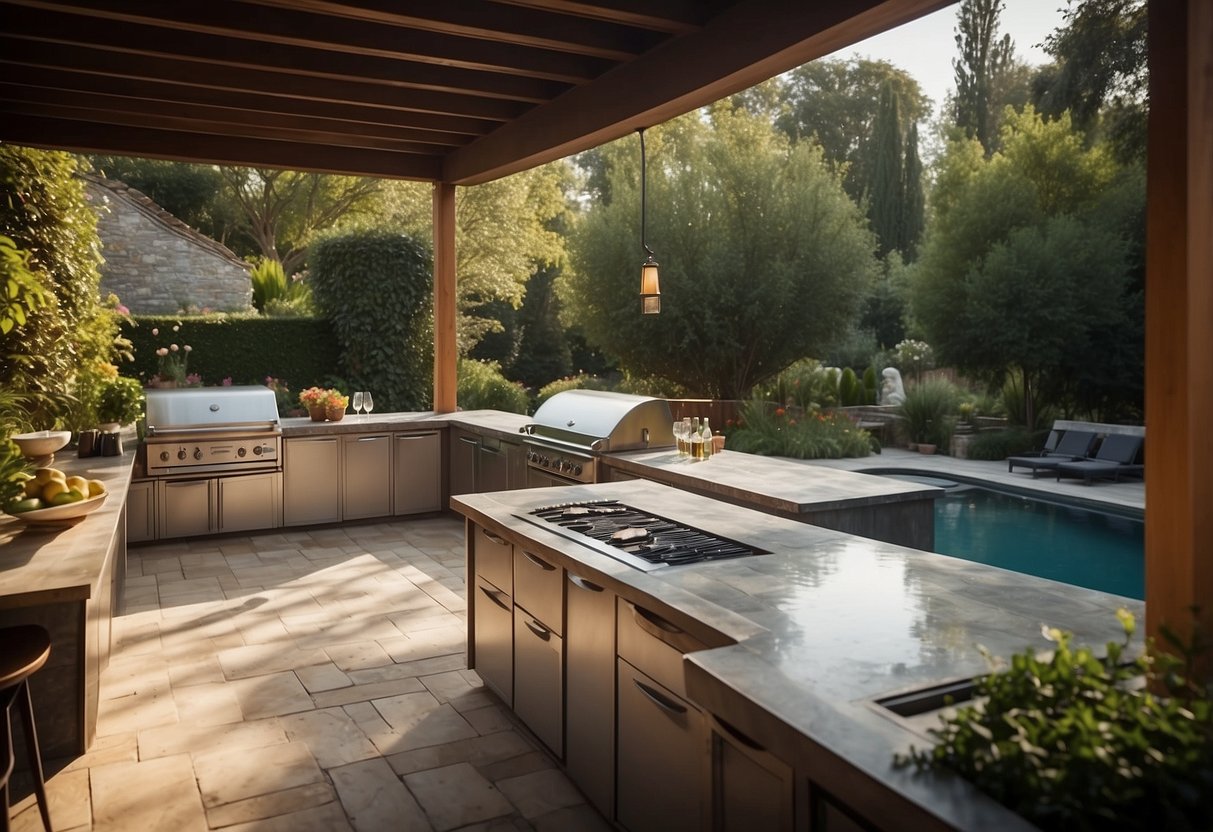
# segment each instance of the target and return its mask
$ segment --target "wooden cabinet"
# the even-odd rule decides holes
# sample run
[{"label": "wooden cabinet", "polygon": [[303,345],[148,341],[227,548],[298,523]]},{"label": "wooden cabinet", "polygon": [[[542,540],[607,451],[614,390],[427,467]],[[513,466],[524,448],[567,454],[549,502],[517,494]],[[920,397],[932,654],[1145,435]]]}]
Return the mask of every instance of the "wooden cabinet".
[{"label": "wooden cabinet", "polygon": [[161,480],[157,482],[156,506],[158,511],[157,526],[160,539],[211,534],[215,531],[215,518],[216,480],[212,478],[192,480]]},{"label": "wooden cabinet", "polygon": [[155,481],[138,481],[131,483],[128,491],[126,505],[126,518],[127,540],[130,543],[156,540]]},{"label": "wooden cabinet", "polygon": [[537,738],[559,759],[563,754],[563,657],[562,640],[556,631],[515,603],[513,614],[514,634],[514,668],[515,676],[513,709]]},{"label": "wooden cabinet", "polygon": [[453,426],[449,431],[449,454],[450,466],[449,479],[451,496],[476,492],[476,470],[479,445],[479,435]]},{"label": "wooden cabinet", "polygon": [[280,474],[275,472],[217,479],[217,497],[218,513],[215,525],[218,532],[233,532],[275,528],[281,525],[281,507],[282,479]]},{"label": "wooden cabinet", "polygon": [[565,666],[565,764],[568,775],[598,810],[609,820],[614,817],[615,771],[615,620],[616,596],[601,585],[566,570],[564,638]]},{"label": "wooden cabinet", "polygon": [[341,469],[342,497],[341,519],[349,520],[389,516],[393,512],[392,487],[392,437],[388,434],[351,434],[342,437]]},{"label": "wooden cabinet", "polygon": [[712,768],[711,783],[711,829],[715,832],[746,832],[755,828],[773,832],[791,832],[794,828],[794,780],[792,768],[726,721],[714,716],[709,719]]},{"label": "wooden cabinet", "polygon": [[481,574],[474,575],[475,587],[472,598],[472,664],[484,683],[500,697],[507,706],[513,707],[513,606],[509,595],[489,582]]},{"label": "wooden cabinet", "polygon": [[284,526],[339,522],[341,518],[341,442],[336,436],[288,438],[284,442],[283,487]]},{"label": "wooden cabinet", "polygon": [[394,471],[393,492],[393,514],[404,515],[441,511],[442,507],[441,434],[437,431],[412,433],[393,434],[392,458]]}]

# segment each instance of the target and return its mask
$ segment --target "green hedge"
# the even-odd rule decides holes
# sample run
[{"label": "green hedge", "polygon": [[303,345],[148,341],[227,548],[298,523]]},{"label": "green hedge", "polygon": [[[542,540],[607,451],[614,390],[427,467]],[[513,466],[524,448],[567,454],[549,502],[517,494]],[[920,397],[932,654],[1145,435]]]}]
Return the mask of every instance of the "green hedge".
[{"label": "green hedge", "polygon": [[[338,372],[339,350],[329,321],[316,318],[277,318],[205,316],[141,316],[123,324],[123,333],[134,345],[135,363],[120,366],[121,374],[147,380],[157,372],[156,349],[174,343],[191,346],[188,370],[201,375],[204,384],[215,385],[230,377],[235,384],[264,383],[267,376],[285,380],[294,391],[321,383]],[[159,329],[159,336],[152,335],[153,329]]]}]

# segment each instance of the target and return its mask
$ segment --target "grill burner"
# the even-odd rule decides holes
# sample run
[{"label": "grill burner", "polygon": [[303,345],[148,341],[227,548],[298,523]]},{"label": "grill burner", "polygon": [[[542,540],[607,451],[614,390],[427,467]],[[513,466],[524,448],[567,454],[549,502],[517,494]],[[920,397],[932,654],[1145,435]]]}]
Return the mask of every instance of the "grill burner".
[{"label": "grill burner", "polygon": [[619,552],[639,559],[654,566],[670,566],[762,554],[766,552],[659,517],[612,500],[556,505],[534,509],[528,514],[567,530],[584,535]]}]

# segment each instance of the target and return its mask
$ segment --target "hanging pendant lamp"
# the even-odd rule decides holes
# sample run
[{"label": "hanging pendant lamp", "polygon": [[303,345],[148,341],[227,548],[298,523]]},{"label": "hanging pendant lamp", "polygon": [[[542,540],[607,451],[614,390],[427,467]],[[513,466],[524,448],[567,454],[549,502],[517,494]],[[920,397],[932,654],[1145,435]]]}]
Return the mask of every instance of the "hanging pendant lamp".
[{"label": "hanging pendant lamp", "polygon": [[641,279],[641,314],[659,314],[661,310],[661,303],[659,281],[659,265],[646,241],[646,183],[646,162],[644,138],[644,127],[637,131],[640,137],[641,159],[641,227],[642,247],[647,256],[642,264]]}]

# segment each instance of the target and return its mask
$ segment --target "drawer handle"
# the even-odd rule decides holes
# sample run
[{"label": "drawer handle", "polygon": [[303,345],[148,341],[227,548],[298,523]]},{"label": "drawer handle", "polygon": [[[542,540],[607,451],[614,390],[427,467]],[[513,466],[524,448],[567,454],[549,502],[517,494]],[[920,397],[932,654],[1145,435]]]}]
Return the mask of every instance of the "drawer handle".
[{"label": "drawer handle", "polygon": [[603,592],[604,588],[577,576],[569,574],[569,582],[582,589],[592,592]]},{"label": "drawer handle", "polygon": [[526,551],[522,551],[521,554],[528,560],[545,571],[555,571],[557,567],[548,563],[535,555]]},{"label": "drawer handle", "polygon": [[496,591],[490,590],[483,586],[480,586],[481,591],[495,604],[504,610],[510,611],[510,607],[498,598],[501,593]]},{"label": "drawer handle", "polygon": [[632,608],[633,620],[640,630],[664,644],[683,654],[697,651],[705,647],[695,637],[663,618],[639,606],[628,603]]},{"label": "drawer handle", "polygon": [[714,715],[715,720],[724,731],[726,733],[742,745],[756,751],[765,752],[766,750],[763,746],[718,716]]},{"label": "drawer handle", "polygon": [[425,433],[396,434],[395,438],[400,441],[425,439],[437,435],[436,432],[428,432]]},{"label": "drawer handle", "polygon": [[505,539],[487,530],[482,530],[485,537],[492,542],[501,545],[509,545]]},{"label": "drawer handle", "polygon": [[644,695],[656,705],[669,713],[676,715],[681,715],[687,713],[687,707],[672,701],[657,691],[637,679],[633,679],[634,684],[640,691]]},{"label": "drawer handle", "polygon": [[386,436],[382,435],[374,435],[372,436],[366,436],[358,438],[356,441],[359,442],[378,441],[387,438]]},{"label": "drawer handle", "polygon": [[465,437],[461,436],[462,437],[458,437],[459,441],[471,445],[479,445],[479,439]]},{"label": "drawer handle", "polygon": [[550,640],[551,635],[551,631],[536,622],[528,619],[525,624],[535,635],[545,641]]},{"label": "drawer handle", "polygon": [[685,631],[661,617],[635,604],[633,608],[635,616],[644,621],[665,632],[675,634],[684,634]]}]

